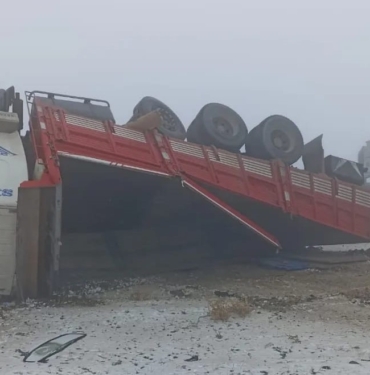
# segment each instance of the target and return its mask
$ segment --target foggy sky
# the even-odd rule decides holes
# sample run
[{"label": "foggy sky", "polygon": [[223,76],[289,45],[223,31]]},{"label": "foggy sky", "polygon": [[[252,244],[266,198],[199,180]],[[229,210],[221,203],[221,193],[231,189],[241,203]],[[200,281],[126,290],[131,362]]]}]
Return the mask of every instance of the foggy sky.
[{"label": "foggy sky", "polygon": [[127,122],[133,107],[145,95],[155,96],[170,106],[187,126],[206,102],[221,102],[235,109],[243,118],[250,130],[270,114],[282,114],[292,119],[300,128],[306,142],[324,132],[325,153],[356,160],[358,150],[370,136],[370,1],[358,0],[227,0],[109,0],[104,1],[66,0],[54,2],[43,0],[21,1],[15,2],[3,2],[2,14],[10,15],[1,20],[0,87],[15,85],[18,91],[36,89],[105,99],[109,100],[118,123]]}]

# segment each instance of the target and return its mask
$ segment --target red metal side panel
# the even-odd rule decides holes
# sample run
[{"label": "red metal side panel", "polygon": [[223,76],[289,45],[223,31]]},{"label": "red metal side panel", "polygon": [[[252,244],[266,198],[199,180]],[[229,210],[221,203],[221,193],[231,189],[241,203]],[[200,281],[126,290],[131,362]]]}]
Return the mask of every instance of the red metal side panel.
[{"label": "red metal side panel", "polygon": [[277,161],[269,162],[206,147],[175,140],[170,140],[170,144],[180,172],[188,176],[218,187],[274,206],[278,206],[285,211],[342,231],[366,238],[370,238],[370,194],[361,189],[348,184],[340,183],[324,175],[316,175],[283,165]]},{"label": "red metal side panel", "polygon": [[292,213],[317,221],[330,224],[335,224],[335,213],[333,209],[335,205],[335,200],[332,193],[332,188],[331,184],[332,180],[324,176],[313,176],[307,172],[298,170],[292,168],[290,171],[290,175],[292,196]]},{"label": "red metal side panel", "polygon": [[59,184],[61,180],[57,155],[53,141],[55,135],[47,130],[48,122],[48,114],[44,112],[42,107],[36,106],[35,103],[30,118],[30,124],[31,136],[33,141],[36,159],[38,162],[42,161],[44,168],[44,172],[40,181],[27,181],[22,184],[23,187],[38,185],[40,186],[55,185]]},{"label": "red metal side panel", "polygon": [[322,224],[331,226],[343,231],[363,237],[370,238],[370,192],[358,187],[331,179],[324,175],[313,175],[307,172],[292,168],[290,171],[291,178],[293,209],[293,213]]},{"label": "red metal side panel", "polygon": [[[370,191],[362,189],[356,187],[352,187],[355,191],[354,217],[356,232],[364,236],[370,237],[370,227],[369,229],[370,223]],[[342,185],[341,188],[343,190],[344,185]]]},{"label": "red metal side panel", "polygon": [[159,148],[156,144],[152,133],[145,134],[139,131],[128,129],[124,127],[107,122],[98,121],[69,114],[60,109],[52,107],[47,107],[37,103],[37,99],[34,99],[39,109],[38,114],[44,117],[46,128],[44,132],[50,135],[53,139],[54,146],[58,154],[73,155],[78,155],[94,159],[104,160],[114,164],[133,166],[157,172],[168,174],[168,169]]},{"label": "red metal side panel", "polygon": [[294,168],[286,167],[277,161],[269,162],[219,150],[164,137],[155,131],[143,133],[110,123],[93,120],[68,114],[56,107],[47,107],[38,102],[35,98],[35,109],[32,119],[32,131],[37,153],[43,160],[54,183],[60,178],[57,158],[58,154],[74,155],[107,162],[109,164],[172,176],[188,177],[243,196],[280,208],[284,211],[348,233],[370,239],[370,191],[337,181],[322,175],[314,175]]},{"label": "red metal side panel", "polygon": [[278,176],[272,163],[266,161],[243,156],[209,147],[206,147],[177,140],[171,139],[170,143],[179,171],[193,178],[229,191],[276,206],[283,208]]}]

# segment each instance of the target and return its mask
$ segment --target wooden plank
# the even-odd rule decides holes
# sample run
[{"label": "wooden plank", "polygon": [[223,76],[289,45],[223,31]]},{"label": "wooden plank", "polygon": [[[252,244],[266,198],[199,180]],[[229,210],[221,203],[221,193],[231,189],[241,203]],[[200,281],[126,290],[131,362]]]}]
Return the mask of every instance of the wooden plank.
[{"label": "wooden plank", "polygon": [[[51,295],[55,285],[57,282],[57,273],[59,269],[59,242],[57,237],[60,232],[60,220],[58,222],[56,202],[57,187],[50,187],[46,188],[41,188],[40,195],[40,199],[39,216],[40,220],[39,225],[39,240],[38,291],[38,297],[47,297]],[[59,224],[59,231],[57,227]]]},{"label": "wooden plank", "polygon": [[17,262],[16,266],[17,282],[17,291],[18,299],[23,300],[28,298],[47,297],[51,295],[56,283],[56,278],[59,268],[59,258],[60,228],[61,224],[60,217],[61,204],[60,197],[60,187],[35,187],[33,188],[19,188],[19,192],[17,216],[17,237],[16,244]]},{"label": "wooden plank", "polygon": [[16,250],[17,297],[22,301],[27,298],[36,298],[38,290],[38,262],[39,240],[39,220],[40,188],[19,188],[18,194],[17,227]]}]

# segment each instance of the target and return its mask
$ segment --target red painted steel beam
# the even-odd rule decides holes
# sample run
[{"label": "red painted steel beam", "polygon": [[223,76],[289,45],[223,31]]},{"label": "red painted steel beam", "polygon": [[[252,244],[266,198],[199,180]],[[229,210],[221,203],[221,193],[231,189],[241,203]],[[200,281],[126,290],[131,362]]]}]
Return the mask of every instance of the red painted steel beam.
[{"label": "red painted steel beam", "polygon": [[259,226],[250,219],[246,217],[236,210],[211,193],[206,189],[201,186],[188,178],[184,178],[182,181],[183,185],[189,188],[199,194],[220,209],[228,214],[232,217],[237,220],[255,233],[264,240],[277,248],[281,249],[282,247],[279,241],[270,233]]}]

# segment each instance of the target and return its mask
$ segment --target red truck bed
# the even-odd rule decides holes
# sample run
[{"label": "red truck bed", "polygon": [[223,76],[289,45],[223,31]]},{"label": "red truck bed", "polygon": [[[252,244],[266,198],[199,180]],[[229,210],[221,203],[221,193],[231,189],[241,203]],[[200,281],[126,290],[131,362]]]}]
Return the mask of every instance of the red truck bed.
[{"label": "red truck bed", "polygon": [[[101,225],[105,222],[119,220],[110,214],[118,207],[121,217],[126,211],[127,224],[132,219],[133,201],[139,191],[142,197],[153,197],[152,191],[159,191],[170,200],[157,202],[143,200],[135,205],[147,210],[149,202],[160,211],[166,206],[176,207],[170,215],[174,215],[190,206],[189,200],[179,197],[188,188],[232,216],[275,247],[287,247],[317,244],[354,243],[370,240],[370,191],[363,188],[283,165],[278,161],[266,161],[165,137],[155,131],[142,132],[126,128],[110,121],[104,122],[73,115],[55,106],[47,105],[35,96],[30,125],[36,158],[43,161],[45,169],[42,178],[37,181],[24,183],[24,186],[35,184],[60,184],[63,180],[63,195],[70,193],[67,200],[63,198],[64,212],[71,212],[68,222],[64,221],[64,228],[76,229],[82,222],[88,223],[98,208],[102,213],[108,204],[107,197],[112,201],[110,210],[105,211],[106,221],[101,218],[94,225]],[[91,186],[95,186],[94,190],[100,192],[86,199]],[[188,210],[188,214],[197,215],[197,207],[192,207],[192,211]],[[80,217],[77,221],[75,209],[79,203]],[[106,197],[98,203],[98,197]],[[81,208],[85,197],[85,208]]]}]

